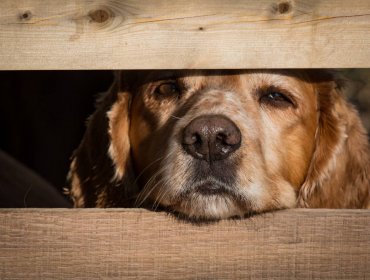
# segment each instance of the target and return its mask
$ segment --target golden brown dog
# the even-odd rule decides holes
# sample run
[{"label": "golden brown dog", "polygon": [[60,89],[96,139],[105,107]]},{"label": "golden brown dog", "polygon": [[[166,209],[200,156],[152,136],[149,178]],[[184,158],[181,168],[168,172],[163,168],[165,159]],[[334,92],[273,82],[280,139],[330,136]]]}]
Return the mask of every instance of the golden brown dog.
[{"label": "golden brown dog", "polygon": [[356,111],[341,96],[342,82],[329,72],[316,70],[298,70],[212,71],[188,70],[184,71],[141,71],[117,72],[115,82],[110,90],[100,101],[96,111],[89,120],[87,130],[80,147],[76,150],[71,167],[71,195],[76,207],[126,207],[139,206],[160,207],[195,218],[218,219],[285,208],[304,207],[345,208],[370,208],[370,154],[367,136]]}]

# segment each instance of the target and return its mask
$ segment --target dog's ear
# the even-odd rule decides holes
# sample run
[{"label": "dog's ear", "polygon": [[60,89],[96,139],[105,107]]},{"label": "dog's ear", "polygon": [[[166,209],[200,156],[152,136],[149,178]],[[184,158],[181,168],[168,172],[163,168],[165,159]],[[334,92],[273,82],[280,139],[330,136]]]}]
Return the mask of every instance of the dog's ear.
[{"label": "dog's ear", "polygon": [[121,72],[115,72],[115,80],[109,91],[98,100],[96,112],[88,119],[86,132],[79,147],[74,153],[70,170],[70,175],[71,187],[69,192],[71,197],[74,202],[75,207],[127,207],[131,205],[131,200],[136,190],[134,183],[133,167],[131,160],[129,134],[131,93],[125,86]]},{"label": "dog's ear", "polygon": [[369,207],[370,195],[370,152],[367,135],[356,110],[348,103],[344,99],[341,92],[343,88],[342,80],[336,78],[334,74],[326,72],[319,75],[310,75],[311,82],[314,83],[317,92],[318,104],[318,127],[316,133],[316,144],[314,152],[306,179],[300,190],[298,198],[298,206],[302,207],[341,208],[365,208]]}]

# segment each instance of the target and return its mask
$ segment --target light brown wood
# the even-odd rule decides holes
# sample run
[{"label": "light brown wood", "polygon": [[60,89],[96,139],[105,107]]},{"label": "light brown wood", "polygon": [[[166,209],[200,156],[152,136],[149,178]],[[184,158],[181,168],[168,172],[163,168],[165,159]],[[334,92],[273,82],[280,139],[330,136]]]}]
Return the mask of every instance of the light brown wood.
[{"label": "light brown wood", "polygon": [[132,0],[120,1],[98,0],[59,0],[46,2],[42,0],[1,0],[0,5],[0,69],[140,69],[207,68],[313,68],[370,67],[370,0],[249,0],[212,1],[208,0]]},{"label": "light brown wood", "polygon": [[269,213],[242,220],[228,220],[211,224],[195,225],[180,221],[165,213],[156,213],[138,209],[53,209],[1,209],[0,214],[0,279],[249,279],[370,279],[370,210],[291,210]]}]

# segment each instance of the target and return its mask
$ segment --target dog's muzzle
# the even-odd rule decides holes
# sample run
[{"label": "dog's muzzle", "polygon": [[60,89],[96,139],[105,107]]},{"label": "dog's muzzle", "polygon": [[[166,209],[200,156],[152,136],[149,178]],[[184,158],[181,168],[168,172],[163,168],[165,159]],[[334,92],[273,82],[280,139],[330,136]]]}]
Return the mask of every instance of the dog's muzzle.
[{"label": "dog's muzzle", "polygon": [[229,159],[231,154],[237,150],[241,145],[242,136],[240,131],[234,122],[225,116],[221,115],[203,115],[194,119],[183,129],[182,140],[182,145],[184,150],[195,159],[193,166],[194,170],[193,183],[188,189],[189,193],[193,191],[205,195],[219,195],[231,193],[233,188],[233,183],[235,179],[235,162]]},{"label": "dog's muzzle", "polygon": [[240,147],[242,138],[240,130],[233,121],[226,117],[221,115],[203,115],[194,119],[185,127],[183,131],[182,144],[185,151],[196,159],[207,161],[209,163],[216,161],[223,160],[227,158]]}]

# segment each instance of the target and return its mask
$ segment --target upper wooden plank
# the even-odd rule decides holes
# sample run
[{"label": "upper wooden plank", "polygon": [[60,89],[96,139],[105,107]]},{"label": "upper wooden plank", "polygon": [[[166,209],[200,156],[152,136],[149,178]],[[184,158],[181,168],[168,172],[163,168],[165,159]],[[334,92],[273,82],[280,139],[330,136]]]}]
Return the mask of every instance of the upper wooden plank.
[{"label": "upper wooden plank", "polygon": [[140,210],[104,209],[67,209],[63,210],[43,209],[1,209],[0,214],[0,279],[370,279],[370,210],[294,210],[278,211],[240,220],[227,220],[215,223],[199,225],[186,223],[166,214]]},{"label": "upper wooden plank", "polygon": [[327,68],[370,67],[370,0],[365,0],[232,0],[228,1],[218,0],[128,0],[124,1],[106,0],[59,0],[46,2],[42,0],[1,0],[0,5],[0,70],[25,69],[126,69],[227,68]]}]

